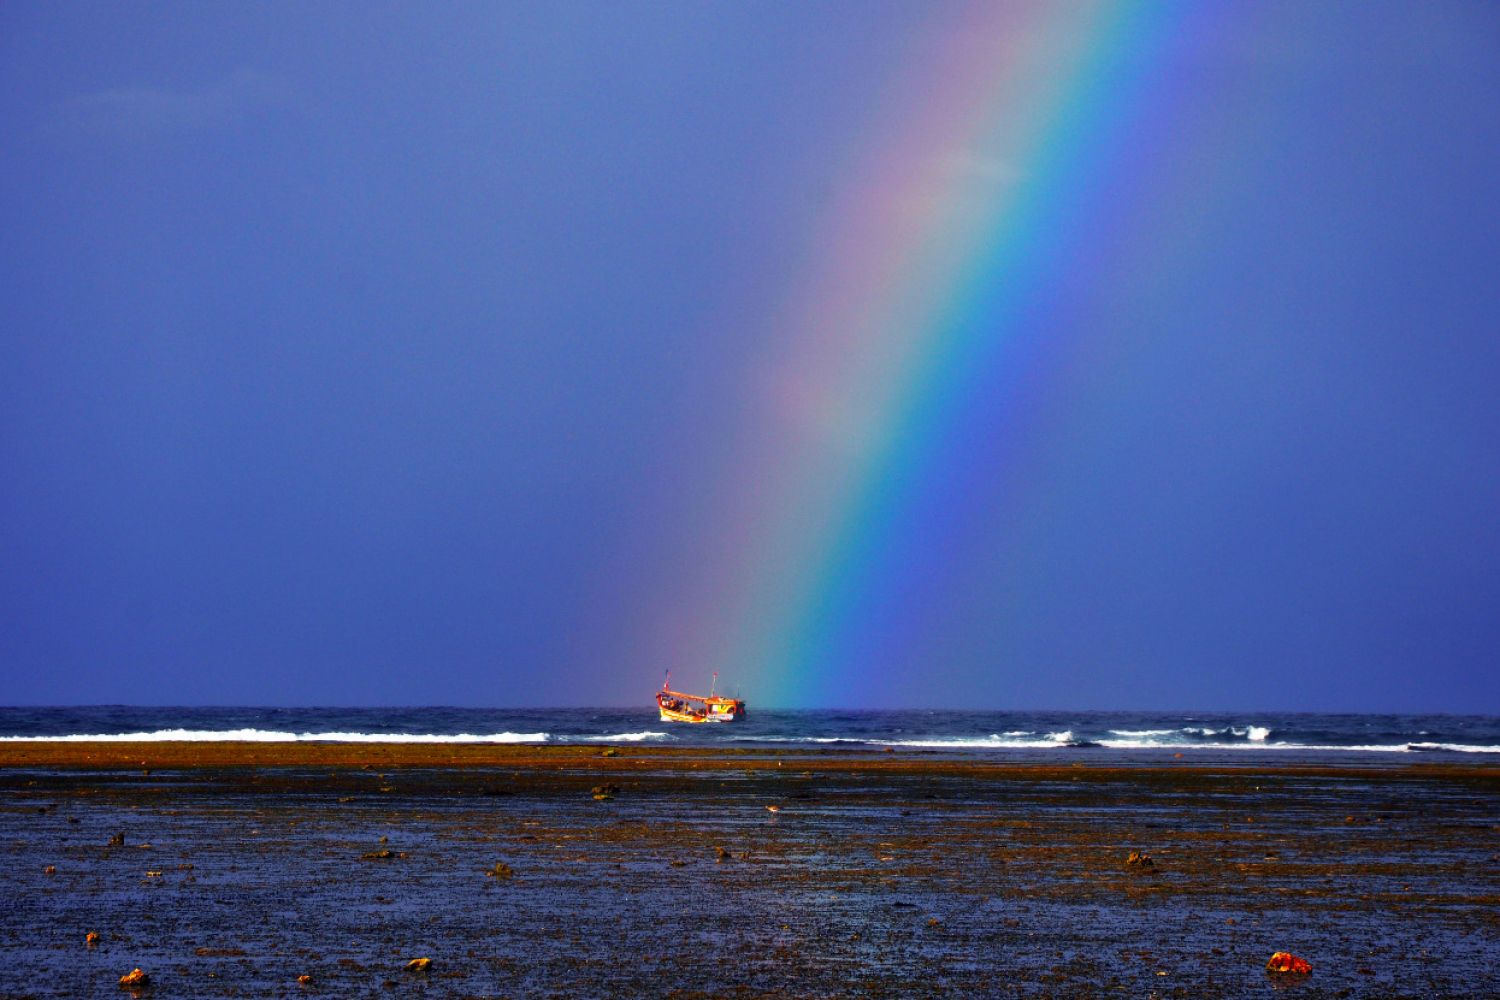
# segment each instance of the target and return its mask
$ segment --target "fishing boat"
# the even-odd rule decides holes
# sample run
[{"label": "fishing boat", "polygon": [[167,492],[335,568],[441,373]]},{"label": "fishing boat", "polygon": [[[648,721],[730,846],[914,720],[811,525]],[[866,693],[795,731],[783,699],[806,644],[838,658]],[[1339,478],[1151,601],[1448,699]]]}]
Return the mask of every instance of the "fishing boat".
[{"label": "fishing boat", "polygon": [[713,722],[736,722],[745,717],[745,701],[716,695],[717,671],[713,674],[714,679],[710,695],[706,696],[688,694],[670,690],[670,671],[661,690],[656,697],[662,722],[700,723]]}]

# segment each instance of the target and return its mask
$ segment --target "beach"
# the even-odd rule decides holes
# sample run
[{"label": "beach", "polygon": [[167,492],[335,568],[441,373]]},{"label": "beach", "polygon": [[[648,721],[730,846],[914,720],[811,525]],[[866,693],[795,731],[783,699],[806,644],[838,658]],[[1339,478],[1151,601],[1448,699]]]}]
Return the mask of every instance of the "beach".
[{"label": "beach", "polygon": [[[1452,997],[1500,994],[1500,767],[1487,763],[1205,764],[1164,752],[1149,763],[998,762],[937,752],[407,743],[23,742],[0,744],[0,850],[10,890],[0,923],[7,997],[105,996],[135,967],[150,976],[144,996],[725,997],[1129,996],[1240,997],[1290,989],[1303,996]],[[1312,962],[1307,976],[1276,976],[1263,967],[1280,950]]]}]

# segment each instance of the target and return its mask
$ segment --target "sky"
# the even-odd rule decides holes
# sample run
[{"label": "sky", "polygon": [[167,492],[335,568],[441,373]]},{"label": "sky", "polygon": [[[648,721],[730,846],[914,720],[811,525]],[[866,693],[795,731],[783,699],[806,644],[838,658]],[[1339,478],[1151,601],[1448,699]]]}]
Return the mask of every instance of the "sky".
[{"label": "sky", "polygon": [[1500,712],[1500,7],[1490,3],[684,2],[124,4],[9,0],[0,14],[0,704],[643,705],[669,668],[678,687],[732,686],[754,706]]}]

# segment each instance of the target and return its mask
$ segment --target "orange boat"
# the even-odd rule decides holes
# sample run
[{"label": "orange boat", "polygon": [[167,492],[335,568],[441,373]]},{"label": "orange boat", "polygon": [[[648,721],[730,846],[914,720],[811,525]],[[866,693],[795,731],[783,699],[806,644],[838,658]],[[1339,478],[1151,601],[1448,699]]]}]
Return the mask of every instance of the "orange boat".
[{"label": "orange boat", "polygon": [[709,696],[698,696],[670,690],[670,671],[662,688],[656,697],[662,722],[702,723],[709,722],[732,722],[742,720],[745,715],[745,701],[716,695],[717,672],[713,674],[714,682]]}]

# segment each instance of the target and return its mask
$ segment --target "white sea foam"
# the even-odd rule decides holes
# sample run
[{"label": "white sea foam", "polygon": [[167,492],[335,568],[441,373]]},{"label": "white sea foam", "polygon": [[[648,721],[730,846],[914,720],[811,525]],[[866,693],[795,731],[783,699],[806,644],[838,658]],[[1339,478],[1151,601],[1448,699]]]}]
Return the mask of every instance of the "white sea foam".
[{"label": "white sea foam", "polygon": [[[445,734],[377,733],[336,731],[300,732],[249,728],[229,730],[166,729],[147,732],[45,736],[0,736],[0,742],[105,742],[138,743],[172,741],[235,741],[277,743],[301,742],[439,744],[505,744],[646,742],[674,740],[673,734],[653,730],[584,736],[553,736],[546,732],[517,732]],[[1118,750],[1175,750],[1414,753],[1443,751],[1472,754],[1500,754],[1500,746],[1437,742],[1405,742],[1393,744],[1315,744],[1269,740],[1270,728],[1251,725],[1244,728],[1160,730],[1110,730],[1108,736],[1095,741],[1101,747]],[[1073,730],[1041,734],[1018,730],[979,736],[936,736],[889,740],[870,736],[733,735],[736,742],[900,747],[944,750],[1039,750],[1062,749],[1077,741]],[[1198,734],[1200,740],[1178,738],[1183,733]]]},{"label": "white sea foam", "polygon": [[[1247,739],[1256,742],[1264,742],[1270,734],[1270,728],[1252,725],[1242,727],[1230,726],[1219,729],[1208,727],[1187,727],[1176,731],[1208,738],[1230,736]],[[1113,731],[1120,735],[1146,735],[1146,733],[1135,734],[1122,731]]]},{"label": "white sea foam", "polygon": [[339,732],[301,733],[252,729],[224,730],[194,730],[173,729],[148,732],[109,734],[73,734],[58,736],[19,737],[15,736],[0,737],[0,741],[75,742],[153,742],[176,741],[194,742],[217,741],[263,742],[418,743],[540,743],[549,741],[549,734],[544,732],[535,733],[455,734],[450,735],[428,734]]},{"label": "white sea foam", "polygon": [[593,742],[635,742],[672,739],[668,733],[656,731],[641,731],[643,732],[625,733],[581,737],[584,741]]},{"label": "white sea foam", "polygon": [[876,743],[881,742],[855,737],[807,737],[776,735],[742,735],[736,734],[734,739],[738,742],[797,743],[817,743],[821,744],[842,743],[858,744],[863,743]]},{"label": "white sea foam", "polygon": [[1075,742],[1073,731],[1064,731],[1027,739],[1016,737],[1031,735],[1028,731],[1014,731],[1000,734],[991,734],[986,737],[944,737],[938,736],[907,739],[881,739],[869,737],[818,737],[750,736],[738,737],[742,741],[812,744],[845,744],[922,749],[1057,749],[1069,746]]},{"label": "white sea foam", "polygon": [[980,749],[1051,749],[1063,745],[1056,741],[1009,739],[993,734],[986,738],[967,738],[963,737],[881,741],[868,741],[879,745],[916,748],[951,749],[973,748]]},{"label": "white sea foam", "polygon": [[[1205,742],[1186,744],[1161,742],[1145,740],[1114,740],[1107,739],[1099,741],[1100,745],[1109,749],[1150,750],[1148,749],[1248,751],[1257,752],[1269,750],[1279,751],[1360,752],[1405,753],[1415,748],[1426,749],[1465,749],[1458,746],[1443,744],[1410,745],[1406,744],[1378,745],[1307,744],[1288,742]],[[1500,747],[1473,747],[1468,749],[1478,752],[1500,752]]]},{"label": "white sea foam", "polygon": [[1456,752],[1473,753],[1500,753],[1500,746],[1474,745],[1447,743],[1438,743],[1422,742],[1407,744],[1409,749],[1417,751],[1443,750]]},{"label": "white sea foam", "polygon": [[1042,749],[1062,748],[1075,742],[1074,733],[1070,730],[1046,734],[1041,738],[1021,739],[1016,737],[1033,735],[1026,731],[1013,731],[1000,734],[991,734],[987,737],[938,737],[904,740],[869,740],[865,742],[894,746],[938,748]]},{"label": "white sea foam", "polygon": [[[1241,732],[1247,739],[1194,742],[1185,742],[1157,738],[1183,730],[1141,731],[1141,736],[1094,740],[1102,749],[1137,750],[1281,752],[1352,752],[1405,753],[1442,750],[1469,753],[1500,753],[1500,746],[1491,746],[1442,743],[1360,744],[1356,745],[1312,744],[1268,740],[1268,735],[1255,736],[1264,727],[1251,727]],[[799,744],[840,744],[899,747],[917,749],[942,749],[1047,750],[1068,748],[1075,740],[1073,731],[1062,731],[1028,739],[1016,738],[1016,732],[991,734],[987,737],[934,737],[892,740],[862,737],[742,736],[739,741]],[[1213,732],[1234,735],[1228,728]],[[1123,736],[1125,731],[1111,730],[1114,735]]]},{"label": "white sea foam", "polygon": [[[1309,744],[1282,741],[1271,742],[1265,737],[1223,741],[1187,742],[1144,735],[1148,731],[1142,731],[1142,736],[1115,739],[1105,738],[1095,741],[1100,747],[1121,750],[1161,750],[1188,751],[1211,750],[1259,752],[1268,751],[1364,752],[1395,753],[1444,750],[1475,753],[1500,753],[1500,746],[1485,746],[1439,743],[1359,745]],[[935,737],[892,740],[862,737],[737,736],[736,741],[799,744],[838,744],[899,747],[918,749],[985,749],[1044,750],[1068,748],[1075,741],[1073,731],[1049,733],[1042,737],[1016,738],[1030,734],[1025,731],[1012,731],[981,737]],[[1182,730],[1162,730],[1158,735],[1167,736]],[[1123,731],[1111,730],[1114,735],[1123,736]],[[1217,732],[1233,735],[1228,728]],[[1248,734],[1262,727],[1251,727]]]},{"label": "white sea foam", "polygon": [[881,739],[869,737],[809,737],[745,735],[736,737],[737,741],[803,744],[839,744],[937,749],[1049,749],[1063,746],[1061,742],[1050,739],[1015,739],[1012,734],[991,734],[987,737],[935,737],[908,739]]}]

